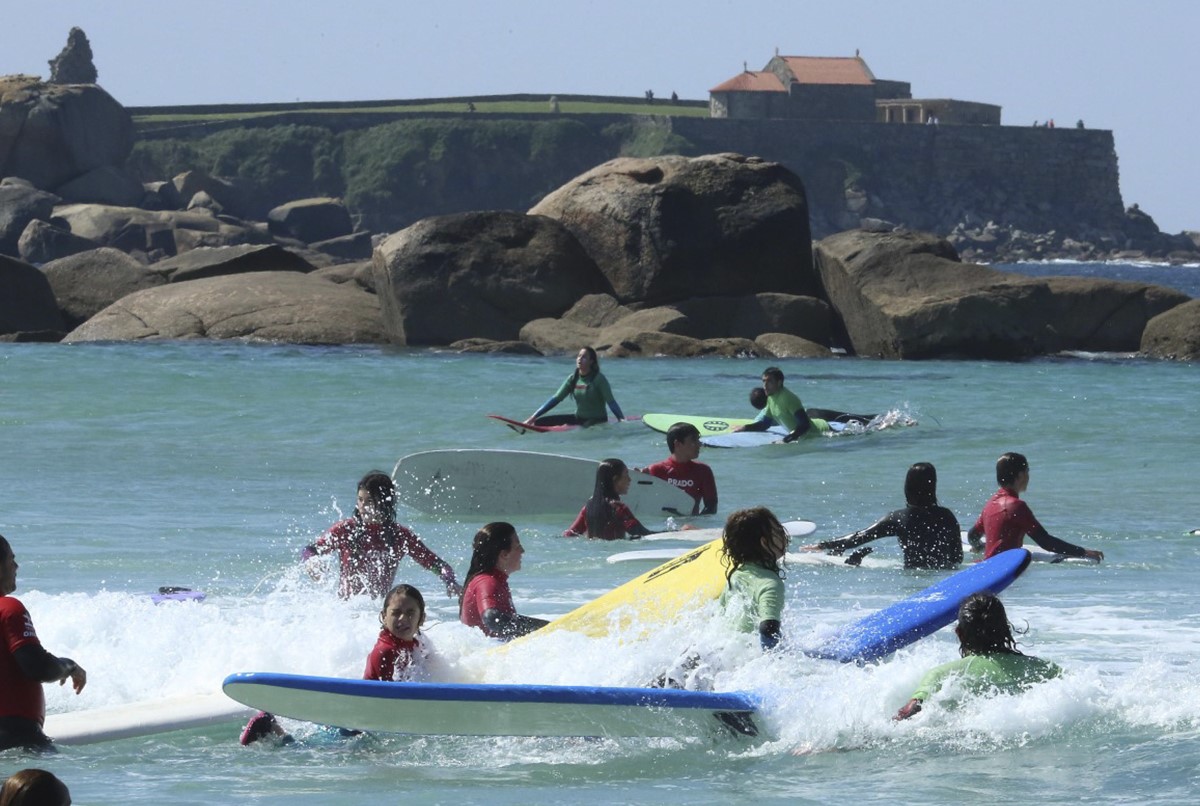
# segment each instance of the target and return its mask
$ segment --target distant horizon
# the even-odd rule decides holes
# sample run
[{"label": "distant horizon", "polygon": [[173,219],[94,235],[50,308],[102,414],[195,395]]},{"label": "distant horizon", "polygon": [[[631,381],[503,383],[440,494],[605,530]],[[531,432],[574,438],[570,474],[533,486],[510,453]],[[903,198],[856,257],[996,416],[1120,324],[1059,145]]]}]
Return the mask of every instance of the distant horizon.
[{"label": "distant horizon", "polygon": [[524,0],[502,6],[471,0],[452,6],[406,6],[371,0],[346,0],[336,5],[295,7],[280,0],[211,0],[202,11],[183,3],[98,5],[82,0],[62,0],[47,7],[18,6],[6,18],[13,36],[4,51],[0,72],[48,76],[48,62],[64,48],[70,27],[80,26],[89,38],[101,85],[125,106],[346,102],[525,94],[639,97],[649,88],[661,99],[676,91],[685,100],[708,100],[708,90],[746,68],[760,71],[773,55],[862,56],[878,79],[910,82],[914,98],[946,98],[999,105],[1006,127],[1054,119],[1058,127],[1085,126],[1114,132],[1124,206],[1139,205],[1165,232],[1200,231],[1200,164],[1191,145],[1200,129],[1200,109],[1183,87],[1200,72],[1200,50],[1193,41],[1200,24],[1200,3],[1167,0],[1151,5],[1119,0],[1098,7],[1084,0],[1063,0],[1050,4],[1019,0],[984,7],[947,0],[923,0],[909,7],[867,0],[850,9],[803,2],[786,15],[744,8],[727,0],[661,0],[657,4],[612,0],[603,6]]}]

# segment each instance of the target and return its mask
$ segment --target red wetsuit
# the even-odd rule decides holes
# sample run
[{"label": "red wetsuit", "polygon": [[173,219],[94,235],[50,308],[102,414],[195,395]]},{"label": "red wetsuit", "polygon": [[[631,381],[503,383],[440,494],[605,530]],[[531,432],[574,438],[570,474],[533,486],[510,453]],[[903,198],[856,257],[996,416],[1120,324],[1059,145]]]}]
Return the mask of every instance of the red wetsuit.
[{"label": "red wetsuit", "polygon": [[468,626],[478,628],[490,637],[505,637],[493,633],[483,619],[483,614],[489,610],[495,610],[506,615],[517,615],[508,582],[508,575],[499,569],[489,571],[480,573],[471,578],[465,589],[460,610],[460,620]]},{"label": "red wetsuit", "polygon": [[437,572],[448,565],[430,549],[411,531],[397,523],[364,523],[356,518],[349,518],[334,525],[314,543],[313,547],[319,555],[337,551],[340,563],[339,595],[343,598],[365,593],[377,598],[382,597],[392,585],[398,565],[405,556],[410,556],[425,569]]},{"label": "red wetsuit", "polygon": [[1075,557],[1085,556],[1086,550],[1050,535],[1039,523],[1026,503],[1019,499],[1017,492],[1001,487],[987,503],[972,529],[976,533],[982,530],[985,535],[985,560],[1003,551],[1022,546],[1025,535],[1030,535],[1039,546],[1049,551]]},{"label": "red wetsuit", "polygon": [[8,596],[0,596],[0,717],[16,717],[33,721],[40,725],[44,723],[45,709],[44,691],[41,682],[30,678],[22,671],[14,656],[15,651],[27,645],[41,645],[28,612],[19,600]]},{"label": "red wetsuit", "polygon": [[363,680],[403,681],[411,679],[411,666],[423,656],[424,650],[418,638],[408,641],[399,639],[386,630],[382,628],[375,645],[368,656],[363,674]]},{"label": "red wetsuit", "polygon": [[627,533],[632,533],[638,536],[648,533],[647,529],[639,522],[627,505],[618,500],[609,500],[614,516],[603,534],[594,536],[589,534],[587,522],[587,504],[583,507],[572,525],[564,532],[562,536],[585,536],[608,540],[618,540],[625,539]]},{"label": "red wetsuit", "polygon": [[717,491],[714,476],[710,467],[703,463],[692,461],[681,463],[671,457],[666,460],[653,464],[645,469],[648,474],[664,480],[688,493],[696,501],[692,514],[713,513],[717,511]]}]

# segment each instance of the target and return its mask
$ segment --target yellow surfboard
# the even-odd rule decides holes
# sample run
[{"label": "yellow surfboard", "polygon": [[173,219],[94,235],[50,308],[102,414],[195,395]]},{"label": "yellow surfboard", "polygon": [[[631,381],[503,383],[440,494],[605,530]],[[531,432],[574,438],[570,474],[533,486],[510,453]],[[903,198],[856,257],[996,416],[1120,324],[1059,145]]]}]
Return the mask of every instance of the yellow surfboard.
[{"label": "yellow surfboard", "polygon": [[600,637],[625,631],[634,626],[641,628],[668,623],[687,607],[702,605],[717,598],[726,586],[726,561],[722,550],[722,540],[718,539],[702,545],[675,559],[669,561],[553,621],[546,626],[509,644],[514,644],[561,630],[573,631],[592,637]]}]

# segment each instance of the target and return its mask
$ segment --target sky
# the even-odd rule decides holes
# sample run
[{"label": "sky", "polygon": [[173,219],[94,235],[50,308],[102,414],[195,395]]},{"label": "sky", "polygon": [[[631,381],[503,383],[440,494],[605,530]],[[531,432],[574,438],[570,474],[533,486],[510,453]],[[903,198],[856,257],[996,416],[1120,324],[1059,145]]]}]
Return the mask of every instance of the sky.
[{"label": "sky", "polygon": [[221,103],[393,99],[520,93],[641,96],[649,88],[659,97],[707,99],[709,89],[743,69],[761,70],[777,49],[781,55],[852,56],[858,49],[877,78],[911,82],[914,97],[960,99],[1001,105],[1004,125],[1027,125],[1052,118],[1058,126],[1084,125],[1114,131],[1123,201],[1141,206],[1167,232],[1200,229],[1199,109],[1196,84],[1200,71],[1200,3],[1193,0],[990,0],[940,0],[754,3],[743,0],[461,0],[415,3],[408,0],[206,0],[202,3],[173,0],[56,0],[51,3],[19,3],[8,9],[0,39],[0,72],[48,76],[48,61],[62,49],[71,26],[82,27],[90,40],[101,85],[125,106]]}]

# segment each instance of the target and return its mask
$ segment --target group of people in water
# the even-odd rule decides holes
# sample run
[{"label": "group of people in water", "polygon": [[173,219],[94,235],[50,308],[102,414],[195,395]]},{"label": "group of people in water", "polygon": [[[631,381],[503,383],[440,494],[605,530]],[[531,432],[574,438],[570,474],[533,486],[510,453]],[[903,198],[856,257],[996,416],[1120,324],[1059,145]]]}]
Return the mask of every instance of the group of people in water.
[{"label": "group of people in water", "polygon": [[[354,515],[334,524],[300,554],[305,563],[323,554],[336,554],[339,567],[338,593],[343,599],[363,594],[381,600],[379,635],[365,663],[364,680],[411,681],[426,667],[431,652],[420,634],[426,617],[425,596],[413,585],[392,583],[405,556],[436,575],[449,596],[458,597],[460,622],[502,642],[532,633],[549,622],[516,612],[508,577],[521,569],[524,550],[515,526],[506,522],[487,523],[474,536],[470,561],[461,586],[452,567],[396,519],[396,491],[390,476],[373,470],[358,482]],[[54,749],[42,730],[45,713],[43,682],[70,682],[78,694],[87,683],[86,671],[72,660],[53,656],[41,647],[27,609],[14,597],[18,564],[9,542],[0,535],[0,748]],[[732,628],[756,635],[763,650],[776,650],[783,637],[784,584],[781,564],[789,546],[789,534],[769,508],[757,507],[731,513],[724,524],[721,549],[727,583],[719,604]],[[970,691],[991,687],[1013,692],[1060,673],[1056,665],[1020,654],[1002,603],[989,593],[963,601],[956,630],[963,659],[932,669],[896,718],[912,717],[951,674],[965,677]],[[963,562],[964,552],[958,521],[950,510],[938,504],[936,469],[922,461],[909,467],[905,482],[906,507],[889,513],[870,527],[840,538],[804,546],[800,550],[839,554],[883,537],[897,536],[908,568],[951,569]],[[1006,453],[996,462],[997,489],[967,534],[970,547],[988,557],[1021,545],[1025,536],[1052,553],[1101,561],[1104,553],[1071,544],[1046,532],[1020,495],[1029,485],[1029,463],[1020,453]],[[599,463],[593,493],[564,535],[609,540],[640,537],[650,532],[621,500],[631,484],[630,468],[616,458]],[[674,483],[694,498],[694,514],[715,514],[718,500],[712,469],[699,461],[700,437],[697,427],[681,422],[667,430],[668,459],[640,470]],[[827,410],[805,410],[797,397],[783,386],[783,373],[773,366],[762,373],[761,415],[747,430],[778,423],[788,429],[785,441],[830,428],[827,423],[871,418]],[[578,405],[573,421],[583,425],[604,422],[606,404],[620,420],[623,416],[591,348],[582,349],[576,359],[576,369],[554,396],[529,418],[530,423],[571,394]],[[241,738],[243,745],[269,736],[290,739],[271,714],[258,713],[248,723]]]}]

